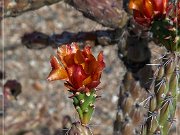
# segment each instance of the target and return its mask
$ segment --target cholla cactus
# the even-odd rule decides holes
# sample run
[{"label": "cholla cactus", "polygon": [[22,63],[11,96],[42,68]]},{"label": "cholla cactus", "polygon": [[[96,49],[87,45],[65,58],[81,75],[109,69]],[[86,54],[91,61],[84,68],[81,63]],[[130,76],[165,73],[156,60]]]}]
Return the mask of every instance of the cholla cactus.
[{"label": "cholla cactus", "polygon": [[139,134],[141,130],[141,126],[144,121],[144,115],[146,114],[146,110],[143,106],[143,102],[147,97],[147,93],[144,88],[142,88],[139,81],[135,80],[132,73],[131,72],[127,72],[123,81],[123,85],[121,85],[120,89],[118,105],[118,111],[116,116],[116,120],[114,124],[114,135],[121,135],[119,134],[126,135],[132,135]]},{"label": "cholla cactus", "polygon": [[157,134],[159,133],[163,135],[167,135],[170,128],[174,121],[174,117],[176,109],[177,98],[179,93],[179,85],[178,83],[180,78],[179,77],[179,64],[180,56],[175,53],[168,53],[167,55],[162,58],[162,61],[158,66],[153,76],[151,86],[149,90],[149,93],[151,93],[149,104],[149,111],[146,123],[145,124],[147,129],[143,129],[143,133],[146,134]]},{"label": "cholla cactus", "polygon": [[166,47],[169,52],[161,58],[158,58],[162,60],[157,66],[151,81],[151,85],[148,91],[149,91],[150,96],[148,97],[149,101],[149,105],[148,106],[149,110],[148,115],[143,126],[141,134],[146,135],[151,135],[156,134],[167,135],[174,119],[176,108],[177,100],[179,92],[179,63],[180,55],[179,51],[180,47],[180,43],[179,36],[180,38],[179,21],[178,23],[180,12],[180,2],[175,3],[169,2],[166,0],[131,0],[129,6],[133,11],[134,18],[136,22],[148,28],[153,33],[153,37],[155,41]]},{"label": "cholla cactus", "polygon": [[[72,93],[73,94],[69,97],[73,100],[73,104],[75,108],[79,115],[80,121],[80,123],[75,123],[72,129],[70,130],[69,134],[80,132],[78,133],[82,135],[87,135],[91,134],[88,127],[87,126],[90,121],[93,112],[95,107],[94,103],[98,97],[96,94],[96,89],[95,89],[100,83],[100,79],[102,71],[105,66],[105,64],[103,60],[103,54],[101,51],[99,54],[97,58],[97,59],[93,56],[89,46],[87,46],[81,51],[76,43],[72,43],[71,45],[64,45],[59,48],[57,52],[60,63],[59,63],[58,59],[54,56],[51,57],[51,62],[52,70],[49,75],[48,79],[49,81],[58,80],[63,80],[67,81],[63,84],[68,88],[70,93]],[[75,125],[76,128],[74,128]]]}]

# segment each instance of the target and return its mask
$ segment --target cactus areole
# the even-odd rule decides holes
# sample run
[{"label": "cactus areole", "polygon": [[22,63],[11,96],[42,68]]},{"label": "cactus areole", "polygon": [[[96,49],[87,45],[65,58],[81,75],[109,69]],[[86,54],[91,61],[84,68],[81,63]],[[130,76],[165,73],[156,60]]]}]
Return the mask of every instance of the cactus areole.
[{"label": "cactus areole", "polygon": [[96,92],[96,88],[100,83],[101,74],[105,66],[105,64],[103,58],[103,54],[104,53],[100,52],[96,59],[92,54],[91,49],[88,45],[82,50],[81,51],[76,43],[72,43],[72,44],[59,47],[57,52],[58,58],[54,56],[51,57],[51,61],[52,70],[49,75],[48,78],[49,81],[60,80],[65,80],[65,81],[64,85],[70,90],[68,91],[72,93],[73,94],[69,97],[73,99],[73,103],[75,108],[78,113],[80,118],[81,124],[86,125],[88,124],[90,120],[95,107],[94,104],[97,97]]}]

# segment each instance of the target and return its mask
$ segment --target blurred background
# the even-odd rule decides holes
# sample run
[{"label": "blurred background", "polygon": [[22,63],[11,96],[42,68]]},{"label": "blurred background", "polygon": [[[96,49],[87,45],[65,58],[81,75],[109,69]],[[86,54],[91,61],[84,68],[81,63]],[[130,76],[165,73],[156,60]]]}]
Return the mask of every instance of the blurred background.
[{"label": "blurred background", "polygon": [[[82,16],[82,14],[73,8],[62,2],[51,6],[44,7],[36,11],[27,12],[22,15],[15,18],[7,18],[3,20],[4,26],[5,46],[1,49],[0,54],[1,60],[4,52],[4,63],[5,73],[1,71],[1,74],[5,74],[5,81],[0,84],[6,86],[6,91],[10,90],[13,86],[13,92],[11,91],[16,99],[11,97],[5,98],[5,131],[7,135],[60,135],[65,133],[70,126],[71,121],[73,122],[78,121],[78,116],[73,107],[71,99],[68,98],[69,94],[62,81],[48,82],[46,79],[51,69],[49,61],[51,55],[56,55],[56,47],[48,46],[38,46],[38,44],[33,44],[28,48],[22,44],[21,38],[26,34],[34,32],[34,31],[43,33],[52,36],[55,34],[60,34],[65,31],[75,33],[82,32],[80,31],[86,32],[100,30],[107,30],[108,28],[102,26]],[[103,47],[100,45],[92,47],[93,53],[96,57],[100,50],[104,51],[106,67],[103,73],[98,93],[101,97],[96,103],[96,108],[90,124],[91,129],[95,135],[111,135],[113,132],[113,123],[115,119],[119,88],[120,83],[125,73],[125,69],[117,54],[117,46],[109,44]],[[86,41],[85,44],[95,44],[91,41]],[[2,123],[0,123],[0,127],[2,131]],[[1,114],[0,119],[4,119]],[[6,82],[12,80],[8,83]]]}]

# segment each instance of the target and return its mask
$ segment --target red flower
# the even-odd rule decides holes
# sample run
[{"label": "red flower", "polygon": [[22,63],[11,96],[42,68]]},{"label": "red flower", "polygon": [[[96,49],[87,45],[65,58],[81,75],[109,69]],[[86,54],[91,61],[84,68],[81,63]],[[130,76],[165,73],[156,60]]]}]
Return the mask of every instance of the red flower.
[{"label": "red flower", "polygon": [[168,1],[169,0],[130,0],[129,4],[129,8],[133,10],[133,15],[136,22],[144,26],[149,26],[154,19],[157,18],[163,18],[165,17]]},{"label": "red flower", "polygon": [[83,92],[81,91],[87,92],[97,87],[100,83],[100,79],[102,71],[105,66],[105,64],[103,60],[103,54],[101,51],[99,54],[97,58],[97,59],[93,56],[89,46],[87,46],[81,51],[76,43],[72,43],[71,45],[64,45],[59,48],[58,49],[57,53],[60,61],[60,64],[58,60],[55,56],[51,56],[51,62],[52,70],[49,75],[48,78],[49,81],[58,80],[65,80],[65,86],[69,88],[72,91],[78,91]]}]

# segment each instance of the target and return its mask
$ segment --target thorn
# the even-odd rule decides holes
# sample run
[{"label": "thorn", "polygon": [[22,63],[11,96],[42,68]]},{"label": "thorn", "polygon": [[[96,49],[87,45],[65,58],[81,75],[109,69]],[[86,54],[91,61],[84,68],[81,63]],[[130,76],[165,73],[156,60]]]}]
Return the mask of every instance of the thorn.
[{"label": "thorn", "polygon": [[171,58],[167,60],[163,65],[164,66],[168,66],[166,65],[173,61],[173,59]]},{"label": "thorn", "polygon": [[151,111],[147,111],[151,114],[146,118],[148,119],[152,117],[153,118],[157,118],[158,112],[156,110],[152,112]]},{"label": "thorn", "polygon": [[167,103],[172,105],[173,107],[173,99],[175,98],[170,95],[169,95],[166,97],[165,98],[163,102],[164,103],[162,107],[161,106],[160,110],[163,109],[163,108]]},{"label": "thorn", "polygon": [[163,39],[167,40],[171,38],[173,37],[170,36],[168,36]]},{"label": "thorn", "polygon": [[167,121],[171,123],[171,125],[175,123],[176,123],[176,119],[171,116],[170,116]]},{"label": "thorn", "polygon": [[[165,54],[161,56],[161,57],[154,60],[155,61],[159,60],[164,59],[167,54],[166,52]],[[160,52],[155,52],[158,53]]]},{"label": "thorn", "polygon": [[148,64],[145,65],[154,66],[160,66],[161,64],[150,63]]},{"label": "thorn", "polygon": [[155,87],[159,86],[157,92],[158,93],[162,85],[166,82],[166,78],[164,77]]},{"label": "thorn", "polygon": [[[156,95],[151,93],[151,92],[148,93],[150,93],[147,98],[140,103],[138,104],[142,105],[140,104],[145,104],[143,106],[143,107],[147,107],[145,106],[149,103],[150,99],[151,99]],[[145,102],[146,103],[144,103],[144,102]]]},{"label": "thorn", "polygon": [[76,96],[74,95],[72,95],[67,98],[72,98]]}]

